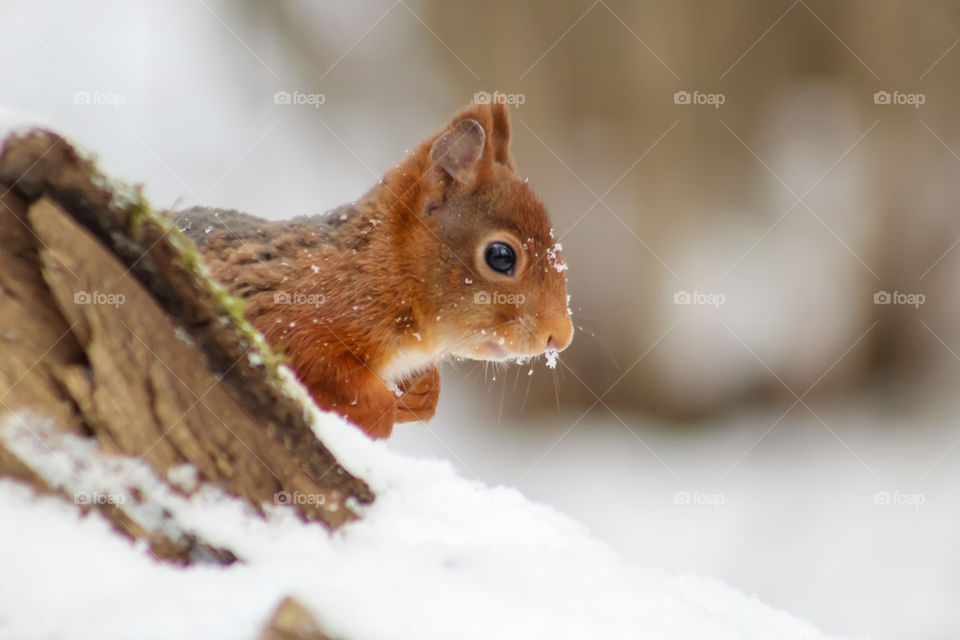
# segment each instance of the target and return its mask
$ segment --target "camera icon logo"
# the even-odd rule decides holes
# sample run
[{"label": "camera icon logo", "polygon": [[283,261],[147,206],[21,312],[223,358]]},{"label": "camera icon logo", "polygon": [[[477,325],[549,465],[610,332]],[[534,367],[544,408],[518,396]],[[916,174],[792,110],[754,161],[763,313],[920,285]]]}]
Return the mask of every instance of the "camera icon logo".
[{"label": "camera icon logo", "polygon": [[474,294],[474,304],[480,304],[487,305],[491,303],[492,299],[490,293],[485,291],[481,291]]},{"label": "camera icon logo", "polygon": [[484,91],[479,91],[474,94],[473,99],[474,104],[490,104],[492,100],[491,93]]},{"label": "camera icon logo", "polygon": [[290,304],[291,300],[290,294],[285,291],[281,291],[274,294],[274,304],[282,305],[286,305]]},{"label": "camera icon logo", "polygon": [[692,504],[692,496],[690,492],[686,491],[679,491],[674,494],[673,499],[674,504],[681,505],[688,505]]},{"label": "camera icon logo", "polygon": [[92,299],[91,294],[85,291],[77,291],[74,295],[74,304],[82,305],[86,305],[91,303]]},{"label": "camera icon logo", "polygon": [[92,94],[88,91],[79,91],[74,94],[73,99],[74,104],[81,105],[88,105],[92,104]]},{"label": "camera icon logo", "polygon": [[674,103],[680,105],[691,104],[691,93],[682,90],[674,93],[673,99]]},{"label": "camera icon logo", "polygon": [[892,297],[890,293],[886,291],[877,291],[874,295],[874,304],[880,304],[887,305],[892,303]]},{"label": "camera icon logo", "polygon": [[874,93],[874,103],[880,105],[884,105],[891,104],[891,95],[889,92],[881,90]]},{"label": "camera icon logo", "polygon": [[690,293],[686,291],[679,291],[674,294],[673,300],[675,304],[688,305],[692,303],[692,297]]},{"label": "camera icon logo", "polygon": [[892,500],[892,496],[890,492],[884,491],[879,491],[874,493],[874,503],[878,505],[887,505],[891,504]]},{"label": "camera icon logo", "polygon": [[289,493],[285,491],[281,491],[274,494],[274,505],[287,505],[291,504],[291,497]]},{"label": "camera icon logo", "polygon": [[290,92],[281,90],[275,93],[273,99],[275,104],[282,105],[288,105],[292,103],[292,96]]}]

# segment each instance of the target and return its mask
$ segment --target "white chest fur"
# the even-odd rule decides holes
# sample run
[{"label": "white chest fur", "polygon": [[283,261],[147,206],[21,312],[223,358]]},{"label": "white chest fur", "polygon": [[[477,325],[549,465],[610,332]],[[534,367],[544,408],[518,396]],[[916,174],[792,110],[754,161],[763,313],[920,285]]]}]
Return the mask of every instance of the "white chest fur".
[{"label": "white chest fur", "polygon": [[415,346],[400,351],[376,373],[389,384],[396,384],[413,374],[422,372],[431,367],[445,355],[444,349],[437,347],[432,348]]}]

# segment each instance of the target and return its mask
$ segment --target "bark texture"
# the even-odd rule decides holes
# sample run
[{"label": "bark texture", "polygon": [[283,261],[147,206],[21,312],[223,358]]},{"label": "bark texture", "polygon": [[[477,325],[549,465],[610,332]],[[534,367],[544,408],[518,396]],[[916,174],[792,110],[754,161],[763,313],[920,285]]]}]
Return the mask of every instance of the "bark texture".
[{"label": "bark texture", "polygon": [[[143,198],[107,183],[91,161],[54,133],[37,130],[5,140],[0,155],[0,422],[14,420],[28,428],[29,416],[41,416],[65,432],[94,440],[103,456],[120,455],[140,459],[162,477],[186,462],[198,469],[200,482],[213,483],[259,508],[285,491],[320,497],[294,506],[304,519],[321,521],[331,529],[355,517],[346,502],[370,503],[374,497],[365,483],[346,472],[310,428],[303,406],[281,390],[274,355],[255,337],[237,304],[207,278],[196,250],[165,215],[151,213]],[[125,514],[124,505],[78,505],[101,510],[124,535],[146,540],[157,557],[185,563],[208,559],[226,564],[237,559],[230,549],[215,549],[173,522],[160,533],[145,530]],[[37,491],[65,494],[0,440],[0,477],[12,477],[32,485]]]}]

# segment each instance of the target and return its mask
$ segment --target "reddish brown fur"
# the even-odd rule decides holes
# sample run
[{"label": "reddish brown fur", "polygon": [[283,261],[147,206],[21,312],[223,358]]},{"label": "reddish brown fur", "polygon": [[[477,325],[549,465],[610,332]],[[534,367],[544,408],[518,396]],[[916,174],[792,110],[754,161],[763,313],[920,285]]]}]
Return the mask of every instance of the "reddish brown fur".
[{"label": "reddish brown fur", "polygon": [[[351,215],[337,229],[324,229],[304,218],[258,225],[256,232],[239,237],[228,229],[214,234],[202,248],[215,276],[247,301],[247,315],[269,342],[284,351],[295,371],[321,406],[342,413],[374,437],[387,437],[394,423],[429,419],[435,411],[440,385],[437,360],[445,355],[495,359],[543,353],[549,341],[562,350],[573,336],[567,309],[565,278],[547,251],[554,246],[547,215],[541,203],[518,174],[509,151],[510,123],[503,105],[472,105],[457,114],[447,129],[423,141],[375,187],[350,209]],[[487,139],[471,184],[460,184],[440,163],[431,160],[431,150],[438,138],[467,118],[481,125]],[[488,234],[511,234],[522,243],[526,269],[514,280],[494,273],[477,260],[478,251]],[[474,295],[481,291],[523,295],[523,304],[474,304]],[[416,360],[415,370],[403,370],[396,358],[420,350],[431,352]],[[399,371],[399,397],[382,378],[393,364]],[[301,296],[301,304],[277,304],[277,292]]]}]

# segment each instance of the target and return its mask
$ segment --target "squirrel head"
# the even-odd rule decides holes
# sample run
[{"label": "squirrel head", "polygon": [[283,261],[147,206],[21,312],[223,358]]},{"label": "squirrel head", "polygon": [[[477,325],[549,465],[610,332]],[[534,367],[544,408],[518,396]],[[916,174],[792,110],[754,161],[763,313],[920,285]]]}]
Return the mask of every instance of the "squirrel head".
[{"label": "squirrel head", "polygon": [[574,337],[569,313],[564,264],[544,206],[518,172],[510,151],[511,130],[508,112],[503,104],[477,104],[460,111],[445,130],[424,141],[406,160],[386,177],[384,185],[391,194],[400,195],[392,212],[397,223],[394,239],[408,262],[396,266],[416,279],[424,292],[417,311],[433,329],[437,341],[449,355],[482,360],[502,360],[534,356],[551,349],[564,350]]}]

